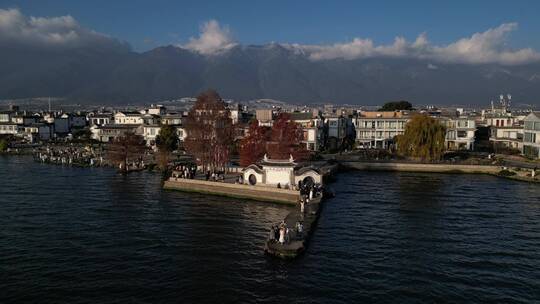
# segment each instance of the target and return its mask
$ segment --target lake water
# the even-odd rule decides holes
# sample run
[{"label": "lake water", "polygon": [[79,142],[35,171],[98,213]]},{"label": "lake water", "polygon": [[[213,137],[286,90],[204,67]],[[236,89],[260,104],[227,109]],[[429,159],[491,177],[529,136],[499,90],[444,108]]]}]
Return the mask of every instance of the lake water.
[{"label": "lake water", "polygon": [[0,303],[20,302],[112,303],[216,303],[258,302],[267,303],[339,303],[362,302],[436,303],[477,302],[527,303],[540,302],[540,185],[523,183],[490,176],[357,172],[341,173],[332,187],[337,196],[327,201],[306,254],[294,261],[281,261],[263,255],[264,242],[271,224],[282,219],[290,209],[280,205],[160,190],[159,175],[143,172],[123,176],[110,169],[81,169],[38,164],[25,157],[0,157]]}]

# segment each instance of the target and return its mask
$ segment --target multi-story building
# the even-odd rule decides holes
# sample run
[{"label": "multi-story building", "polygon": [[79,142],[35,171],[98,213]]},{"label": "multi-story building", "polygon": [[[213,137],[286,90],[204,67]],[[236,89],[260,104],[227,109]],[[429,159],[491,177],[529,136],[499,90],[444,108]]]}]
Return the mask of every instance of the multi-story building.
[{"label": "multi-story building", "polygon": [[274,111],[271,109],[257,109],[256,112],[256,118],[259,123],[260,126],[266,126],[271,127],[273,124],[274,115]]},{"label": "multi-story building", "polygon": [[521,151],[523,147],[523,126],[515,125],[508,125],[510,126],[491,127],[490,132],[490,136],[489,140],[493,143],[493,145],[496,150],[500,147],[504,148],[517,149]]},{"label": "multi-story building", "polygon": [[446,132],[445,145],[447,150],[473,150],[474,148],[476,127],[476,123],[474,117],[440,117],[439,119],[446,128]]},{"label": "multi-story building", "polygon": [[134,124],[126,124],[122,125],[116,124],[109,124],[111,125],[97,126],[93,125],[90,129],[92,135],[91,138],[103,142],[111,142],[118,137],[122,136],[128,132],[137,133],[139,126]]},{"label": "multi-story building", "polygon": [[110,113],[96,113],[98,114],[89,115],[88,118],[90,125],[92,125],[101,126],[110,124],[113,120],[113,115]]},{"label": "multi-story building", "polygon": [[303,131],[303,138],[302,143],[305,144],[307,150],[312,151],[318,151],[322,140],[323,132],[323,126],[322,121],[311,112],[294,112],[290,114],[291,120],[300,125]]},{"label": "multi-story building", "polygon": [[0,123],[7,123],[11,122],[11,117],[13,114],[13,112],[9,111],[3,111],[1,112],[0,113]]},{"label": "multi-story building", "polygon": [[165,114],[166,112],[166,108],[162,105],[151,105],[151,107],[147,109],[141,111],[141,114],[157,115],[160,116]]},{"label": "multi-story building", "polygon": [[0,135],[18,135],[19,131],[19,130],[23,127],[13,122],[0,122]]},{"label": "multi-story building", "polygon": [[393,146],[395,137],[404,133],[406,123],[409,121],[410,117],[405,113],[400,111],[392,112],[384,112],[362,111],[354,121],[356,132],[356,142],[358,148],[377,148],[386,149]]},{"label": "multi-story building", "polygon": [[162,116],[161,117],[161,123],[167,125],[181,125],[182,123],[183,115],[180,113],[169,113]]},{"label": "multi-story building", "polygon": [[536,159],[540,158],[540,112],[532,112],[524,119],[523,140],[523,147],[522,154],[530,158]]},{"label": "multi-story building", "polygon": [[52,137],[52,129],[50,124],[44,123],[35,123],[22,127],[23,136],[28,140],[31,142],[34,142],[38,140],[50,140]]},{"label": "multi-story building", "polygon": [[152,125],[144,125],[143,130],[143,134],[142,134],[145,140],[147,145],[151,146],[155,145],[156,141],[156,137],[158,136],[162,126],[155,124]]},{"label": "multi-story building", "polygon": [[117,124],[127,124],[140,125],[144,123],[143,115],[141,113],[137,112],[123,111],[119,111],[121,112],[117,112],[114,116],[114,123]]}]

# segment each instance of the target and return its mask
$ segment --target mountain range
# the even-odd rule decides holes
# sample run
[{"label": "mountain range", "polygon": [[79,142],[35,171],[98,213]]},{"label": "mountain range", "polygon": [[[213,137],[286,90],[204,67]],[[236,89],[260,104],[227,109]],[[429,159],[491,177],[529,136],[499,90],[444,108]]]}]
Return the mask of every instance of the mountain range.
[{"label": "mountain range", "polygon": [[540,63],[517,65],[440,63],[424,59],[398,58],[378,58],[313,60],[303,53],[285,45],[272,43],[264,45],[237,45],[216,54],[206,55],[176,46],[166,46],[139,53],[126,48],[87,47],[63,49],[52,48],[48,49],[16,45],[1,47],[0,52],[0,99],[11,99],[49,96],[62,97],[74,102],[93,104],[120,104],[158,101],[196,95],[203,90],[210,88],[216,89],[222,97],[238,100],[269,98],[297,104],[323,103],[380,104],[392,100],[408,100],[415,104],[441,104],[486,105],[501,93],[512,93],[514,102],[536,106],[540,104]]}]

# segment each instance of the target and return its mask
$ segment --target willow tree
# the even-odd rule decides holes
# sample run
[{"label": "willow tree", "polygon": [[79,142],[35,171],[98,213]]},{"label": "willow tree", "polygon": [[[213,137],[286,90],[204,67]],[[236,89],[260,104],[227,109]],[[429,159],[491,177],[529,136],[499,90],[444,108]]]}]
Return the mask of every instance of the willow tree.
[{"label": "willow tree", "polygon": [[197,163],[204,171],[209,170],[225,170],[230,158],[230,152],[233,139],[234,131],[229,111],[218,93],[212,90],[208,90],[198,96],[196,102],[189,112],[188,116],[185,120],[184,125],[187,136],[185,140],[185,148],[195,159]]},{"label": "willow tree", "polygon": [[444,154],[445,148],[445,144],[446,128],[435,119],[426,115],[416,114],[411,119],[406,125],[404,134],[396,137],[398,153],[409,157],[416,158],[426,161],[440,160]]}]

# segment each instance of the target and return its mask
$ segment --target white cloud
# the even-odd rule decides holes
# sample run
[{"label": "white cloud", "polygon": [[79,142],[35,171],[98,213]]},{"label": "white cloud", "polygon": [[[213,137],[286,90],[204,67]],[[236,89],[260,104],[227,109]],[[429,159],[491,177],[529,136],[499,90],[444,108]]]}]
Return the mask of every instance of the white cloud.
[{"label": "white cloud", "polygon": [[304,45],[294,44],[287,47],[300,50],[308,54],[312,60],[323,60],[340,58],[345,60],[379,57],[398,57],[427,59],[439,62],[475,64],[490,63],[497,63],[505,65],[514,65],[523,64],[540,60],[540,53],[530,48],[514,50],[506,46],[508,34],[517,29],[517,23],[506,23],[481,33],[476,33],[471,36],[443,46],[432,45],[428,40],[425,33],[420,34],[414,42],[408,42],[402,37],[396,37],[393,43],[388,45],[375,45],[371,39],[354,38],[351,42],[328,45]]},{"label": "white cloud", "polygon": [[210,20],[202,25],[200,36],[197,38],[192,37],[189,42],[181,47],[206,55],[212,55],[231,48],[235,46],[236,44],[228,27],[221,27],[216,20]]},{"label": "white cloud", "polygon": [[0,9],[0,42],[6,45],[24,45],[54,47],[66,47],[70,48],[88,46],[128,49],[128,45],[106,35],[81,27],[73,17],[69,16],[53,17],[49,18],[43,17],[28,17],[24,15],[17,9]]}]

